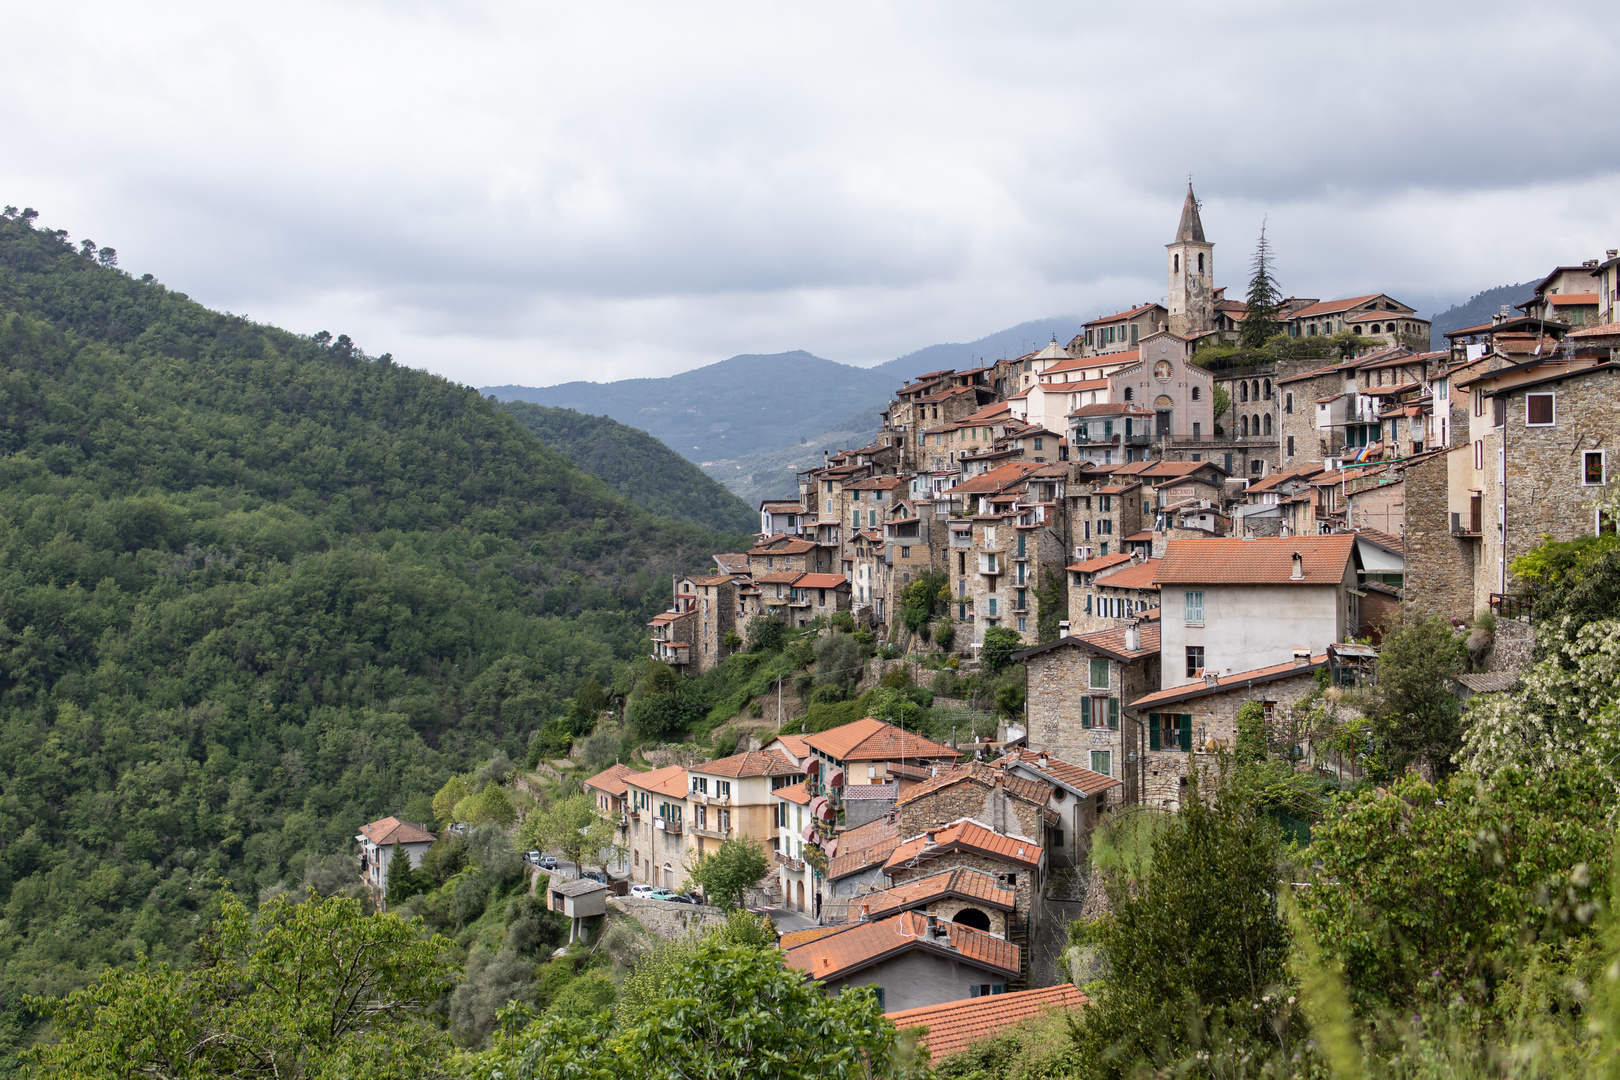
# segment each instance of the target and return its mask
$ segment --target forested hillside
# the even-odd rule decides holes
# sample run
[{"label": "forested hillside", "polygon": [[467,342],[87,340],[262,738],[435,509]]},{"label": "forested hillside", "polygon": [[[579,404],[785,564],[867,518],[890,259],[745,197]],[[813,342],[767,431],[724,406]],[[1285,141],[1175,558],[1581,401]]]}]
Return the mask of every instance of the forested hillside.
[{"label": "forested hillside", "polygon": [[604,416],[590,416],[571,409],[554,408],[516,400],[501,405],[543,443],[562,454],[581,469],[596,476],[634,503],[659,515],[726,532],[750,532],[758,530],[758,511],[652,435]]},{"label": "forested hillside", "polygon": [[306,338],[207,310],[149,278],[133,277],[11,213],[0,224],[0,897],[0,1036],[10,1049],[34,1027],[19,993],[64,991],[104,965],[179,956],[209,919],[217,882],[246,895],[301,874],[312,855],[350,851],[358,824],[392,812],[430,817],[428,799],[449,776],[501,749],[520,759],[532,734],[591,676],[609,685],[643,649],[643,620],[662,605],[670,576],[739,541],[649,514],[543,446],[475,390],[365,354],[344,336]]}]

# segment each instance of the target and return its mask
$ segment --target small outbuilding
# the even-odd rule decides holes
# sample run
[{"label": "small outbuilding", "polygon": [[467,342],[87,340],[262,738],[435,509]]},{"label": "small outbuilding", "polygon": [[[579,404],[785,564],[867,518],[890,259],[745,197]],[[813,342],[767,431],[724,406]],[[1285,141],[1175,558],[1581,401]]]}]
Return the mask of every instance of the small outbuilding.
[{"label": "small outbuilding", "polygon": [[584,922],[585,919],[605,915],[607,908],[607,898],[611,891],[609,885],[589,879],[578,879],[551,885],[548,890],[549,909],[562,914],[571,919],[570,944],[576,941],[589,941],[589,931]]}]

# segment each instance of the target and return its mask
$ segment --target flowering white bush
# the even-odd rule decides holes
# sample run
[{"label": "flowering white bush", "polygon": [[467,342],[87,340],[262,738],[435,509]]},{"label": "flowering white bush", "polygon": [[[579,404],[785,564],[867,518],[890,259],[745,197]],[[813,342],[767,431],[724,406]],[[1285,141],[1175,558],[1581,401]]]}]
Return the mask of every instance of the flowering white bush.
[{"label": "flowering white bush", "polygon": [[1620,618],[1594,621],[1579,629],[1572,642],[1565,640],[1568,617],[1559,624],[1540,628],[1541,645],[1552,650],[1545,659],[1525,669],[1517,689],[1477,696],[1470,701],[1464,719],[1463,747],[1458,756],[1458,763],[1488,776],[1511,764],[1542,773],[1584,760],[1603,766],[1620,756]]}]

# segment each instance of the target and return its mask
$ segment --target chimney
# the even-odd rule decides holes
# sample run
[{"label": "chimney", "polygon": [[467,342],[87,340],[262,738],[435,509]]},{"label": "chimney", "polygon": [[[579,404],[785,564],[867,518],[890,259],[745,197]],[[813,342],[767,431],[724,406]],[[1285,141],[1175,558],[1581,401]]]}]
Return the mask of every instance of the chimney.
[{"label": "chimney", "polygon": [[1060,638],[1069,636],[1070,626],[1069,620],[1060,620],[1059,624]]},{"label": "chimney", "polygon": [[1298,581],[1304,579],[1303,562],[1301,553],[1295,551],[1292,556],[1292,569],[1290,579]]},{"label": "chimney", "polygon": [[1206,686],[1213,687],[1217,685],[1219,680],[1219,672],[1215,669],[1206,668],[1202,670],[1201,674]]},{"label": "chimney", "polygon": [[1126,652],[1135,652],[1140,651],[1140,631],[1138,622],[1134,621],[1127,625],[1124,636]]},{"label": "chimney", "polygon": [[1293,651],[1293,662],[1295,667],[1304,666],[1309,666],[1311,662],[1311,651],[1307,648],[1295,648]]},{"label": "chimney", "polygon": [[938,936],[938,920],[936,915],[929,913],[926,917],[926,934],[931,938]]},{"label": "chimney", "polygon": [[925,840],[926,844],[933,845],[935,841],[935,831],[929,831],[925,833]]}]

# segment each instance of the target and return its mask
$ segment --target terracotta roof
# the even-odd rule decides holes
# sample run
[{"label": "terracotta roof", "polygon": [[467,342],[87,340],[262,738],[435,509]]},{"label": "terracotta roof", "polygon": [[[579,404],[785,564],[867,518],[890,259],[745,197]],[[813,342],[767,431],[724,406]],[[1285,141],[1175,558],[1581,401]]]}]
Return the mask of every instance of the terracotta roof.
[{"label": "terracotta roof", "polygon": [[1563,306],[1596,306],[1599,302],[1599,295],[1595,293],[1573,293],[1569,294],[1553,294],[1546,297],[1547,302],[1556,307]]},{"label": "terracotta roof", "polygon": [[963,482],[949,489],[950,494],[959,494],[994,493],[1023,480],[1041,466],[1037,463],[1028,461],[1012,461]]},{"label": "terracotta roof", "polygon": [[[865,870],[883,866],[889,856],[901,842],[897,834],[858,850],[846,852],[840,847],[840,854],[830,860],[827,876],[829,880],[837,880]],[[840,837],[840,845],[844,842]]]},{"label": "terracotta roof", "polygon": [[888,919],[846,925],[838,931],[785,950],[785,965],[818,980],[836,979],[903,953],[921,949],[987,970],[1015,976],[1020,972],[1018,946],[993,935],[948,922],[938,922],[939,938],[928,934],[928,918],[921,913],[908,911]]},{"label": "terracotta roof", "polygon": [[802,775],[802,770],[783,754],[774,750],[749,751],[724,758],[692,766],[689,771],[701,774],[737,778],[767,776]]},{"label": "terracotta roof", "polygon": [[[1354,546],[1354,535],[1347,534],[1247,539],[1181,539],[1168,541],[1155,581],[1160,584],[1292,584],[1313,585],[1336,584],[1343,580]],[[1293,553],[1300,553],[1303,577],[1293,579]]]},{"label": "terracotta roof", "polygon": [[840,587],[848,586],[849,582],[841,574],[821,573],[807,573],[798,577],[793,583],[795,587],[804,588],[823,588],[834,589]]},{"label": "terracotta roof", "polygon": [[626,777],[638,775],[637,771],[628,765],[620,763],[584,781],[584,785],[592,787],[614,796],[622,798],[626,793]]},{"label": "terracotta roof", "polygon": [[1141,589],[1157,589],[1154,579],[1160,560],[1156,558],[1147,558],[1136,566],[1120,568],[1103,574],[1096,578],[1094,583],[1100,586]]},{"label": "terracotta roof", "polygon": [[1589,338],[1613,336],[1620,335],[1620,322],[1616,322],[1593,326],[1571,331],[1567,336],[1571,338]]},{"label": "terracotta roof", "polygon": [[1291,661],[1258,669],[1222,676],[1213,684],[1202,680],[1154,693],[1129,703],[1126,708],[1134,711],[1195,698],[1298,675],[1305,675],[1314,678],[1316,669],[1327,662],[1326,653],[1313,656],[1309,664],[1297,664]]},{"label": "terracotta roof", "polygon": [[1109,385],[1106,378],[1091,380],[1059,382],[1041,382],[1029,387],[1027,391],[1040,390],[1046,393],[1074,393],[1104,389]]},{"label": "terracotta roof", "polygon": [[973,819],[964,818],[932,831],[932,842],[927,832],[903,842],[891,853],[883,868],[890,872],[899,867],[916,865],[954,850],[961,850],[979,854],[1001,861],[1031,867],[1039,866],[1042,851],[1038,841],[998,833]]},{"label": "terracotta roof", "polygon": [[804,758],[809,752],[809,748],[801,736],[790,734],[779,734],[772,741],[781,743],[786,752],[794,758]]},{"label": "terracotta roof", "polygon": [[747,555],[743,553],[721,553],[713,556],[714,561],[724,570],[733,573],[747,573],[749,569]]},{"label": "terracotta roof", "polygon": [[913,763],[906,763],[891,761],[886,763],[886,770],[891,775],[903,778],[922,780],[930,778],[932,774],[930,770]]},{"label": "terracotta roof", "polygon": [[989,873],[968,867],[956,867],[937,874],[904,883],[887,890],[861,896],[852,900],[850,906],[851,912],[863,912],[867,919],[879,919],[950,896],[972,900],[985,906],[1011,911],[1015,908],[1016,892],[1004,887]]},{"label": "terracotta roof", "polygon": [[1126,494],[1142,486],[1142,482],[1135,482],[1103,485],[1099,487],[1096,492],[1098,494],[1105,494],[1109,495],[1120,494]]},{"label": "terracotta roof", "polygon": [[688,772],[680,766],[671,765],[627,778],[627,786],[632,786],[640,790],[671,797],[685,798],[689,790]]},{"label": "terracotta roof", "polygon": [[884,761],[904,758],[955,759],[960,755],[949,747],[873,718],[869,717],[832,729],[804,736],[805,743],[837,761]]},{"label": "terracotta roof", "polygon": [[1100,318],[1081,324],[1085,327],[1091,327],[1128,319],[1160,305],[1153,303],[1148,303],[1123,311],[1117,312],[1111,315]]},{"label": "terracotta roof", "polygon": [[1269,491],[1291,480],[1308,478],[1323,471],[1322,463],[1312,463],[1273,473],[1262,480],[1252,484],[1246,490],[1251,493]]},{"label": "terracotta roof", "polygon": [[908,788],[897,800],[897,805],[904,806],[928,795],[965,783],[975,783],[987,789],[1002,786],[1007,794],[1038,806],[1045,806],[1052,794],[1050,785],[1008,776],[981,762],[968,762],[945,770],[926,781]]},{"label": "terracotta roof", "polygon": [[784,951],[795,947],[841,931],[847,928],[844,924],[831,924],[824,926],[817,926],[795,931],[791,931],[781,934],[778,940],[778,944]]},{"label": "terracotta roof", "polygon": [[[1333,314],[1347,310],[1368,301],[1376,300],[1384,294],[1370,294],[1352,298],[1319,302],[1311,304],[1287,315],[1283,316],[1284,320],[1308,319],[1322,315]],[[1401,313],[1392,312],[1388,314],[1398,318]]]},{"label": "terracotta roof", "polygon": [[1145,416],[1153,415],[1153,410],[1139,404],[1131,403],[1102,403],[1079,406],[1066,414],[1070,418],[1084,418],[1096,416],[1138,415]]},{"label": "terracotta roof", "polygon": [[1367,528],[1357,529],[1357,535],[1365,537],[1374,543],[1398,553],[1404,554],[1404,541],[1402,537],[1380,531]]},{"label": "terracotta roof", "polygon": [[807,805],[811,800],[806,781],[796,784],[775,789],[770,793],[774,797],[799,805]]},{"label": "terracotta roof", "polygon": [[654,626],[661,625],[692,616],[694,612],[663,612],[651,619],[647,625]]},{"label": "terracotta roof", "polygon": [[883,1014],[901,1031],[924,1027],[928,1032],[919,1045],[926,1059],[939,1060],[1017,1024],[1051,1010],[1073,1011],[1091,1003],[1071,982],[1050,987],[972,998]]},{"label": "terracotta roof", "polygon": [[1123,781],[1071,763],[1037,750],[1017,748],[993,764],[998,768],[1007,768],[1015,764],[1020,764],[1038,771],[1087,797],[1116,786],[1123,786]]},{"label": "terracotta roof", "polygon": [[804,575],[801,571],[788,570],[786,571],[778,571],[762,575],[755,579],[757,584],[782,584],[791,585]]},{"label": "terracotta roof", "polygon": [[395,843],[432,843],[435,839],[434,834],[412,823],[391,816],[363,825],[360,832],[370,841],[379,846],[390,846]]},{"label": "terracotta roof", "polygon": [[1067,566],[1065,569],[1072,572],[1087,573],[1093,573],[1131,561],[1133,556],[1127,553],[1117,553],[1107,556],[1102,556]]},{"label": "terracotta roof", "polygon": [[797,514],[806,512],[806,508],[802,503],[795,501],[765,501],[760,504],[761,510],[773,513],[786,513]]},{"label": "terracotta roof", "polygon": [[899,487],[906,486],[909,482],[909,476],[894,475],[873,476],[850,485],[846,485],[845,490],[887,490]]},{"label": "terracotta roof", "polygon": [[1161,645],[1161,623],[1157,620],[1143,622],[1139,626],[1139,647],[1135,652],[1127,651],[1125,644],[1126,626],[1122,625],[1105,630],[1079,635],[1073,635],[1076,639],[1123,658],[1134,659],[1158,653]]},{"label": "terracotta roof", "polygon": [[706,587],[716,586],[729,582],[733,579],[733,575],[729,574],[718,574],[705,577],[694,578],[692,581],[695,586]]},{"label": "terracotta roof", "polygon": [[785,540],[777,539],[757,545],[748,552],[749,556],[804,554],[814,549],[815,544],[811,541],[795,538]]},{"label": "terracotta roof", "polygon": [[[1098,366],[1103,363],[1110,363],[1119,362],[1111,356],[1107,361],[1097,356],[1073,357],[1061,360],[1045,369],[1042,374],[1058,373]],[[1113,354],[1119,356],[1129,355],[1134,357],[1136,352],[1128,354]]]}]

